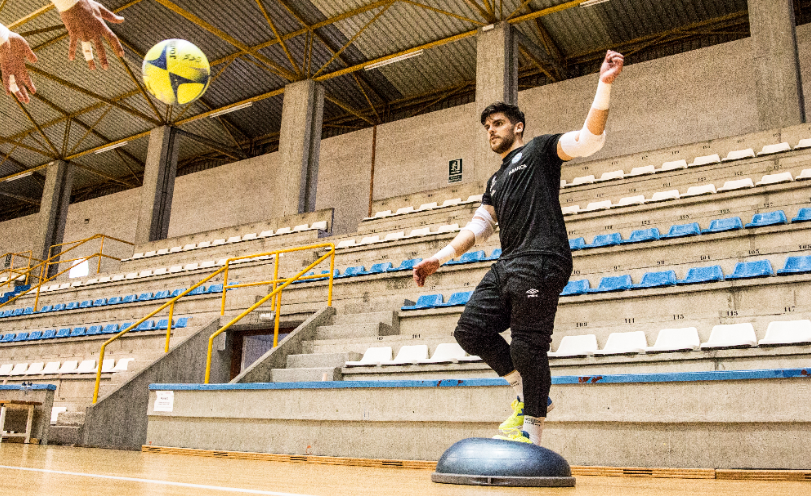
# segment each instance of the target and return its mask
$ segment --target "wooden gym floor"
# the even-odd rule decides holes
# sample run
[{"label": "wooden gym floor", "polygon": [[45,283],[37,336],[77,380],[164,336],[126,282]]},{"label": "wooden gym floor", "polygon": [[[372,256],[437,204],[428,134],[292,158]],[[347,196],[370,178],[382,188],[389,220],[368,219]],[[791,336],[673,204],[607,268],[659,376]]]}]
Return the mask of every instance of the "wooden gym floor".
[{"label": "wooden gym floor", "polygon": [[687,494],[694,496],[773,496],[811,494],[811,482],[741,481],[579,476],[575,488],[542,489],[538,488],[501,488],[434,484],[430,480],[431,470],[337,466],[313,464],[208,458],[194,456],[36,445],[2,444],[0,448],[0,494],[7,496],[33,495],[42,496],[113,495],[117,496],[154,495],[170,496],[189,495],[199,496],[253,494],[283,496],[353,496],[358,495],[413,496],[456,495],[475,496],[528,495],[561,494],[569,496],[663,496]]}]

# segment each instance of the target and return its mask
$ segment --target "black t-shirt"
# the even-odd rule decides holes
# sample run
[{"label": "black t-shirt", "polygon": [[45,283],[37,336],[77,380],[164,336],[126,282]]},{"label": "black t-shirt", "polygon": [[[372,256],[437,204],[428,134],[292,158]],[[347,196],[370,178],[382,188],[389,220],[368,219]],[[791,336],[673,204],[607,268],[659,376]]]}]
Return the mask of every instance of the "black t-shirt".
[{"label": "black t-shirt", "polygon": [[499,227],[502,252],[501,259],[507,259],[522,255],[543,254],[561,257],[571,264],[572,257],[565,225],[559,201],[560,178],[562,161],[556,152],[560,134],[538,136],[524,146],[513,151],[504,158],[501,168],[489,179],[481,204],[494,206]]}]

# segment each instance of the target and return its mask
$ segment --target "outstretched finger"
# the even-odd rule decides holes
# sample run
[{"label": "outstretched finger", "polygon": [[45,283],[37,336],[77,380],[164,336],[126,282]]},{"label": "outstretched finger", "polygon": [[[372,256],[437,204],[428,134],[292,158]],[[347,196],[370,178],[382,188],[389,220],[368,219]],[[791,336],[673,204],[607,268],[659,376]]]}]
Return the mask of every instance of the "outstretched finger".
[{"label": "outstretched finger", "polygon": [[124,57],[124,50],[122,45],[118,37],[106,26],[104,27],[103,37],[108,41],[114,52],[118,57]]},{"label": "outstretched finger", "polygon": [[30,102],[30,98],[24,86],[19,88],[15,95],[20,102],[27,104]]},{"label": "outstretched finger", "polygon": [[102,39],[99,35],[94,41],[96,48],[99,60],[103,69],[107,70],[109,66],[105,48]]},{"label": "outstretched finger", "polygon": [[70,35],[69,50],[68,58],[71,61],[75,60],[75,55],[77,48],[78,37],[72,34]]},{"label": "outstretched finger", "polygon": [[38,62],[38,58],[37,56],[30,47],[27,43],[25,47],[26,51],[26,57],[29,62],[34,63]]},{"label": "outstretched finger", "polygon": [[99,9],[101,17],[106,21],[114,23],[119,24],[124,22],[124,18],[112,12],[103,6],[99,4]]},{"label": "outstretched finger", "polygon": [[27,71],[25,71],[20,75],[21,83],[27,87],[31,94],[36,94],[37,90]]}]

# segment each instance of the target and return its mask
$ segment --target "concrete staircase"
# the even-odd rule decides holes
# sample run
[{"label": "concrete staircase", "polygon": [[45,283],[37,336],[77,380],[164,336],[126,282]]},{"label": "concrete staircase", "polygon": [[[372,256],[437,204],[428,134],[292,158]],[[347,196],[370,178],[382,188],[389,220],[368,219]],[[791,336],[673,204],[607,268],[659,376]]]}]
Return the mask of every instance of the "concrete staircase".
[{"label": "concrete staircase", "polygon": [[[303,351],[307,351],[319,342],[339,342],[344,339],[359,339],[375,340],[387,336],[399,334],[399,322],[396,311],[389,311],[344,315],[334,315],[328,325],[319,326],[316,331],[314,340],[302,342]],[[342,380],[341,368],[347,360],[360,360],[362,355],[356,352],[336,351],[337,352],[295,354],[287,356],[286,368],[272,368],[272,382],[338,381]]]}]

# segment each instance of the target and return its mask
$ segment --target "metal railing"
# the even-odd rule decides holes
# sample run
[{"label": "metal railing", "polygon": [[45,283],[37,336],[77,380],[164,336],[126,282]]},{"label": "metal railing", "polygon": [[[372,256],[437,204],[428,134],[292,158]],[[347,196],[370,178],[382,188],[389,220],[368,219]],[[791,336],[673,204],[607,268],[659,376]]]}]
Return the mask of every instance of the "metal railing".
[{"label": "metal railing", "polygon": [[[32,250],[17,253],[11,252],[0,256],[0,259],[5,259],[7,262],[4,267],[0,270],[0,292],[2,292],[2,288],[7,287],[11,288],[11,285],[22,277],[24,279],[23,283],[28,285],[28,278],[32,261],[39,262],[43,261],[33,257]],[[23,261],[25,265],[16,266],[19,260]]]},{"label": "metal railing", "polygon": [[[116,334],[102,344],[98,360],[98,365],[92,403],[97,403],[100,385],[102,366],[106,348],[111,343],[135,329],[149,319],[168,307],[169,311],[164,353],[169,351],[174,309],[176,302],[196,289],[217,276],[223,274],[222,302],[220,315],[224,315],[227,291],[233,289],[272,284],[274,288],[272,292],[217,332],[209,341],[209,352],[206,369],[206,384],[209,378],[211,357],[211,344],[215,337],[256,308],[270,299],[276,297],[272,304],[276,314],[274,326],[274,347],[278,342],[279,318],[281,303],[281,291],[295,280],[312,279],[324,279],[325,275],[302,276],[302,275],[330,257],[330,269],[328,289],[328,305],[331,305],[333,286],[335,247],[333,243],[325,243],[231,258],[227,259],[224,266],[210,274],[183,292],[169,300],[147,315]],[[233,262],[261,257],[274,257],[274,280],[249,283],[231,284],[227,283],[228,272]],[[318,249],[329,248],[326,254],[320,257],[306,268],[291,278],[278,278],[281,254],[299,251]]]}]

